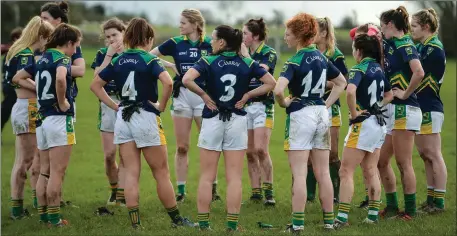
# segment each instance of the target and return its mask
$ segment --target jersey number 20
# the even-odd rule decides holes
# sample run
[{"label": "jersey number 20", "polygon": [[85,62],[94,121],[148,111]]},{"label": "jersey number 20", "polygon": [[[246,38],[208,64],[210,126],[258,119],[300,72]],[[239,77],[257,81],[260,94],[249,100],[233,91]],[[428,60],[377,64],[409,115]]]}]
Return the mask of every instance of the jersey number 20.
[{"label": "jersey number 20", "polygon": [[129,97],[129,100],[135,101],[136,100],[137,92],[135,89],[134,78],[135,72],[133,71],[131,71],[128,76],[127,79],[124,84],[122,90],[122,96],[125,97]]}]

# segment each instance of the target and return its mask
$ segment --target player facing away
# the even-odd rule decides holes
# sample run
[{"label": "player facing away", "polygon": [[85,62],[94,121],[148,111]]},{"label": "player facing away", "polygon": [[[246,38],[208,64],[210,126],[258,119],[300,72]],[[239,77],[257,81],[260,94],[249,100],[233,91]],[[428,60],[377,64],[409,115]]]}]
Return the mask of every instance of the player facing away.
[{"label": "player facing away", "polygon": [[360,34],[354,40],[352,53],[355,59],[358,64],[350,70],[348,84],[346,91],[348,105],[350,113],[350,125],[348,133],[345,140],[345,144],[340,172],[341,185],[339,196],[338,214],[335,220],[335,227],[338,228],[348,226],[348,217],[354,190],[354,173],[357,166],[361,165],[364,177],[369,187],[369,200],[368,217],[362,222],[371,224],[378,223],[378,214],[380,205],[381,189],[381,184],[378,175],[377,165],[379,158],[379,150],[383,143],[386,131],[384,116],[381,109],[382,105],[388,103],[393,99],[393,95],[389,81],[385,77],[382,64],[383,60],[382,44],[375,35]]},{"label": "player facing away", "polygon": [[[330,19],[327,17],[319,18],[317,20],[319,27],[319,32],[315,40],[316,45],[320,52],[326,56],[341,73],[346,79],[348,71],[346,65],[344,56],[340,50],[336,46],[336,39],[333,26]],[[337,203],[339,198],[338,199],[340,181],[338,173],[341,165],[338,155],[339,133],[341,122],[340,100],[339,99],[328,109],[330,122],[330,138],[331,142],[329,166],[331,180],[333,185],[334,195],[334,202]],[[313,166],[308,165],[307,186],[308,201],[313,201],[315,197],[316,185],[316,181],[312,167]],[[329,81],[327,81],[323,99],[326,100],[330,94],[333,83]],[[311,163],[311,159],[308,162],[309,165]]]},{"label": "player facing away", "polygon": [[[98,118],[99,118],[98,125],[102,140],[105,164],[105,169],[111,189],[111,193],[109,198],[107,201],[107,205],[118,205],[125,206],[124,187],[124,169],[122,159],[121,157],[120,160],[119,167],[116,162],[116,152],[117,146],[113,144],[114,136],[114,130],[116,118],[116,111],[110,108],[105,104],[101,102],[100,103]],[[106,41],[107,39],[107,46],[98,50],[91,67],[94,71],[94,77],[108,65],[112,59],[116,57],[123,52],[123,35],[125,31],[125,26],[123,22],[116,18],[111,18],[102,24],[103,34]],[[114,102],[119,103],[119,92],[116,88],[114,80],[104,86],[104,88],[107,93]]]},{"label": "player facing away", "polygon": [[38,112],[36,91],[33,74],[25,78],[28,80],[17,80],[13,81],[14,76],[27,66],[33,66],[35,62],[33,54],[34,50],[42,49],[54,29],[52,25],[41,20],[37,15],[31,19],[23,31],[22,35],[11,47],[5,59],[7,67],[5,77],[10,86],[14,87],[17,98],[12,110],[11,119],[14,134],[16,135],[15,146],[15,159],[10,181],[11,193],[11,211],[10,218],[16,220],[28,215],[28,210],[23,208],[24,192],[24,188],[27,177],[27,170],[31,169],[31,182],[33,202],[33,206],[37,208],[36,189],[36,184],[38,180],[40,166],[38,152],[36,142],[36,122]]},{"label": "player facing away", "polygon": [[434,9],[430,8],[421,10],[412,16],[411,25],[411,31],[413,39],[420,42],[416,45],[425,74],[424,78],[416,91],[419,104],[423,115],[421,127],[420,131],[415,138],[416,146],[422,159],[424,160],[427,182],[427,201],[420,206],[420,210],[431,213],[439,213],[443,211],[445,206],[445,199],[444,198],[446,190],[447,170],[441,151],[441,138],[440,134],[442,125],[444,120],[444,113],[443,104],[440,98],[439,92],[443,81],[446,64],[446,58],[443,46],[437,35],[439,25],[439,21],[436,13]]},{"label": "player facing away", "polygon": [[[55,27],[62,23],[69,23],[69,15],[68,17],[69,9],[69,5],[65,0],[60,2],[50,2],[46,3],[41,7],[41,11],[40,15],[43,20],[51,23]],[[76,83],[76,77],[83,77],[85,73],[85,61],[82,54],[81,46],[79,44],[75,53],[71,55],[71,74],[73,81],[71,85],[67,85],[72,87],[72,91],[74,99],[73,101],[74,103],[77,95],[78,89]],[[62,197],[61,206],[71,205],[71,201],[64,201]],[[73,103],[75,113],[73,117],[75,123],[76,121],[76,104]]]},{"label": "player facing away", "polygon": [[[385,68],[386,76],[390,81],[392,88],[395,97],[391,103],[386,106],[388,119],[387,122],[387,134],[381,152],[378,167],[386,195],[387,207],[379,213],[383,217],[399,217],[404,220],[409,220],[416,215],[416,179],[412,163],[412,154],[414,143],[415,132],[420,131],[422,116],[417,97],[415,92],[424,76],[424,72],[421,65],[418,54],[409,34],[410,29],[409,16],[405,8],[401,6],[396,9],[389,10],[382,13],[380,18],[381,30],[389,44],[384,53],[386,64]],[[396,178],[390,163],[390,159],[394,154],[398,166],[402,173],[401,177],[403,186],[405,207],[405,212],[399,212],[397,195],[396,190]]]},{"label": "player facing away", "polygon": [[[176,142],[176,147],[175,162],[178,191],[176,198],[178,202],[184,201],[186,194],[186,184],[188,172],[188,154],[190,139],[190,133],[193,119],[199,131],[201,130],[202,114],[204,103],[200,97],[189,90],[183,85],[182,80],[183,75],[203,56],[209,55],[212,51],[210,43],[211,38],[205,35],[205,21],[200,11],[196,9],[186,9],[181,12],[180,27],[179,27],[181,36],[171,38],[152,50],[151,53],[158,56],[172,56],[175,64],[162,60],[165,66],[173,68],[176,74],[174,78],[172,104],[170,109],[173,120]],[[213,184],[213,200],[221,200],[217,192],[217,177]],[[205,84],[202,79],[195,80],[199,86],[204,89]]]},{"label": "player facing away", "polygon": [[[265,199],[264,204],[268,206],[274,206],[276,203],[273,196],[273,170],[272,161],[269,152],[269,146],[271,134],[274,124],[274,97],[272,92],[265,95],[250,99],[246,104],[245,109],[247,113],[246,117],[248,124],[248,142],[247,157],[248,171],[251,182],[252,193],[250,199],[253,201],[261,201],[264,195]],[[265,44],[267,33],[267,28],[264,21],[261,17],[260,19],[251,19],[243,26],[243,43],[241,47],[241,52],[244,57],[254,59],[273,76],[277,60],[276,50]],[[262,85],[260,81],[253,77],[248,88],[252,90]]]},{"label": "player facing away", "polygon": [[[116,58],[112,59],[111,63],[96,76],[91,85],[91,89],[102,102],[112,109],[118,111],[114,129],[114,143],[119,145],[120,153],[125,169],[125,197],[131,223],[133,228],[142,229],[140,218],[139,207],[139,181],[141,166],[141,153],[143,154],[157,182],[157,193],[160,200],[166,209],[172,221],[172,227],[187,226],[193,227],[195,225],[187,219],[180,216],[170,178],[168,165],[166,140],[160,117],[160,113],[164,111],[172,91],[172,80],[157,56],[148,53],[152,46],[155,33],[151,25],[145,20],[141,18],[133,18],[129,23],[125,32],[123,40],[126,50]],[[120,105],[112,100],[104,88],[113,79],[115,83],[117,91],[120,91]],[[163,87],[162,95],[159,102],[158,87],[157,80],[162,83]]]},{"label": "player facing away", "polygon": [[[274,88],[275,82],[273,76],[252,59],[240,57],[240,49],[242,42],[242,32],[229,26],[221,25],[213,30],[211,44],[214,55],[202,57],[184,76],[183,83],[187,88],[201,97],[205,103],[202,115],[203,121],[198,143],[200,150],[200,176],[197,205],[200,230],[210,230],[209,221],[212,183],[216,177],[219,158],[222,151],[224,155],[227,188],[227,231],[236,231],[238,227],[238,221],[240,212],[242,192],[242,173],[244,158],[248,144],[246,112],[243,107],[249,99],[266,94]],[[248,89],[252,78],[259,80],[264,84],[253,90]],[[203,79],[206,85],[205,91],[196,83],[197,79]]]},{"label": "player facing away", "polygon": [[68,165],[73,145],[76,144],[75,133],[73,121],[74,111],[72,91],[71,62],[70,56],[74,54],[81,41],[82,36],[79,30],[75,27],[62,23],[57,26],[48,40],[42,57],[34,64],[23,69],[15,80],[23,80],[35,75],[36,90],[39,110],[39,117],[37,123],[37,145],[40,152],[40,174],[37,185],[38,208],[38,212],[40,216],[40,222],[47,223],[51,226],[61,227],[67,225],[67,221],[62,219],[60,215],[61,199],[61,190],[63,178]]},{"label": "player facing away", "polygon": [[[314,16],[304,13],[299,13],[286,22],[286,29],[284,38],[289,48],[296,48],[296,54],[287,60],[283,68],[274,91],[276,100],[281,107],[286,108],[287,116],[286,120],[284,149],[287,153],[292,173],[293,184],[292,189],[292,205],[293,217],[292,224],[288,225],[286,231],[298,233],[304,230],[304,212],[306,201],[306,181],[308,157],[311,156],[315,175],[319,186],[319,194],[322,205],[325,229],[333,229],[333,191],[329,171],[329,156],[330,142],[328,109],[338,98],[343,91],[346,85],[345,79],[338,69],[320,52],[313,43],[318,30],[318,24]],[[334,83],[332,91],[325,102],[323,98],[327,79]],[[290,96],[284,98],[284,92],[287,86]]]}]

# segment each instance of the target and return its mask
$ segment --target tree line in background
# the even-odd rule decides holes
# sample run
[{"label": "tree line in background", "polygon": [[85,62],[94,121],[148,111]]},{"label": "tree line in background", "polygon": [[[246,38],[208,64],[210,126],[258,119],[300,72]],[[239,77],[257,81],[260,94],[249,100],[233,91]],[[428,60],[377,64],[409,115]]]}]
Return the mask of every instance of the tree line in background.
[{"label": "tree line in background", "polygon": [[[25,26],[28,21],[35,15],[39,14],[40,8],[44,2],[30,1],[1,1],[1,39],[3,43],[10,41],[9,36],[11,30],[18,26]],[[448,56],[456,56],[456,50],[455,40],[456,34],[455,26],[457,22],[455,1],[442,1],[432,2],[416,2],[421,8],[432,7],[437,11],[440,17],[440,37],[445,47]],[[69,19],[72,25],[80,25],[86,22],[100,22],[114,16],[118,17],[122,20],[127,21],[133,17],[141,17],[148,19],[147,15],[143,12],[137,13],[117,12],[109,13],[105,6],[100,4],[89,6],[82,2],[70,2],[70,10]],[[218,13],[216,17],[213,11],[206,9],[200,9],[208,25],[213,25],[228,24],[223,19],[232,19],[231,23],[240,26],[250,18],[257,18],[262,16],[249,13],[243,17],[233,18],[232,13],[243,7],[243,1],[217,1]],[[264,19],[268,22],[268,28],[282,28],[285,20],[285,13],[274,8],[272,16]],[[349,30],[357,25],[357,13],[353,9],[351,13],[344,17],[338,26],[341,29]],[[85,32],[85,44],[96,46],[100,45],[99,34],[93,32]],[[348,37],[340,37],[338,40],[338,47],[345,53],[351,53],[351,42]],[[282,35],[273,35],[270,39],[269,43],[279,51],[288,50],[282,44]],[[173,19],[169,12],[159,12],[159,19]],[[165,35],[159,32],[159,38],[155,41],[158,43],[174,35]],[[160,23],[176,27],[176,22],[165,20]]]}]

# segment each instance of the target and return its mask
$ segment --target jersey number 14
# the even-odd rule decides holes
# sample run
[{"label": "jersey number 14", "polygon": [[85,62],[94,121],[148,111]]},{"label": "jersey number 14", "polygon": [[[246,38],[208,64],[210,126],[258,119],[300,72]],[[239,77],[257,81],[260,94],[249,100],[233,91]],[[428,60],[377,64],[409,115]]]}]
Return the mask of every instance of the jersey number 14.
[{"label": "jersey number 14", "polygon": [[[318,81],[312,90],[311,88],[312,84],[312,77],[313,73],[312,69],[305,77],[302,82],[302,87],[303,85],[305,86],[304,91],[301,96],[302,97],[308,97],[312,94],[319,94],[319,97],[323,97],[323,95],[325,91],[325,87],[326,83],[325,84],[326,78],[326,69],[323,69]],[[311,94],[310,95],[310,90],[311,90]]]}]

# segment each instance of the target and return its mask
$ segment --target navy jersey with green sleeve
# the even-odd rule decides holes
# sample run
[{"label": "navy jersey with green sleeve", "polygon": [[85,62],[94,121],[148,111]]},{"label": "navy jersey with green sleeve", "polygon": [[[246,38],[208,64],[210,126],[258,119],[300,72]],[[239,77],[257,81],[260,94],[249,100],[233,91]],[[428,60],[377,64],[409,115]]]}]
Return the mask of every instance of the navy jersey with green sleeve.
[{"label": "navy jersey with green sleeve", "polygon": [[[234,52],[224,52],[219,55],[209,56],[203,57],[197,62],[193,68],[197,70],[200,74],[200,78],[204,79],[206,84],[206,92],[218,106],[223,104],[226,107],[232,109],[235,114],[242,115],[247,113],[243,110],[235,109],[235,105],[249,90],[249,85],[251,78],[259,79],[265,75],[268,72],[256,62],[249,58],[242,58]],[[211,118],[217,115],[217,111],[213,112],[205,106],[202,115],[203,118]]]},{"label": "navy jersey with green sleeve", "polygon": [[[206,56],[212,54],[212,48],[210,42],[211,38],[207,36],[202,36],[200,40],[193,43],[188,37],[183,35],[171,38],[158,46],[160,53],[165,56],[172,56],[178,70],[181,76],[176,75],[174,79],[177,80],[182,80],[182,78],[187,71],[194,66],[194,65],[202,56]],[[204,84],[203,79],[198,78],[194,81],[201,87],[204,88]]]},{"label": "navy jersey with green sleeve", "polygon": [[[405,91],[410,82],[411,78],[413,74],[410,67],[409,62],[415,59],[419,59],[419,56],[415,46],[414,45],[410,35],[407,34],[400,38],[393,38],[388,41],[387,49],[384,53],[385,59],[385,71],[386,75],[390,82],[392,88],[399,88]],[[410,97],[404,100],[399,99],[395,97],[391,104],[403,104],[412,106],[419,107],[419,103],[418,103],[416,94],[414,91],[410,96]]]},{"label": "navy jersey with green sleeve", "polygon": [[[76,59],[83,58],[82,51],[80,46],[78,46],[77,48],[76,46],[76,51],[71,57],[71,62],[73,65],[73,63]],[[76,77],[73,77],[72,88],[73,96],[75,99],[78,93],[78,88],[76,82]]]},{"label": "navy jersey with green sleeve", "polygon": [[[71,86],[72,82],[71,71],[71,59],[62,52],[53,48],[45,51],[42,57],[37,61],[34,69],[35,73],[35,79],[37,90],[37,96],[39,107],[39,112],[45,117],[59,115],[67,115],[74,116],[74,109],[73,105],[74,99]],[[58,104],[56,86],[56,80],[57,68],[64,67],[67,69],[66,80],[66,86],[65,97],[68,101],[70,105],[70,109],[65,112],[60,111]],[[29,73],[34,72],[30,67],[25,70]]]},{"label": "navy jersey with green sleeve", "polygon": [[443,105],[439,95],[441,86],[443,82],[446,64],[446,58],[443,46],[437,36],[433,35],[422,44],[417,44],[418,51],[420,55],[422,66],[425,74],[424,78],[416,91],[418,99],[422,112],[444,112]]},{"label": "navy jersey with green sleeve", "polygon": [[148,101],[156,103],[158,99],[158,87],[157,82],[160,74],[165,71],[165,70],[159,58],[141,49],[128,49],[117,57],[112,59],[111,63],[99,73],[99,77],[108,83],[114,79],[116,90],[120,91],[121,103],[127,104],[131,102],[142,102],[144,110],[155,113],[157,116],[161,113],[151,105]]},{"label": "navy jersey with green sleeve", "polygon": [[[31,65],[35,64],[34,55],[33,51],[29,48],[26,48],[21,51],[15,55],[7,62],[6,61],[7,66],[6,71],[4,76],[5,76],[6,83],[7,83],[11,85],[15,88],[20,88],[20,86],[13,83],[12,84],[12,79],[17,72],[22,69],[30,65]],[[32,80],[35,78],[31,78]]]},{"label": "navy jersey with green sleeve", "polygon": [[[100,67],[103,62],[107,52],[107,48],[105,47],[106,48],[101,48],[98,50],[96,55],[91,65],[91,68],[94,69],[98,67]],[[104,88],[109,95],[115,95],[117,90],[116,91],[116,86],[114,80],[112,80],[104,86]],[[117,57],[118,55],[116,52],[113,56],[113,58]]]},{"label": "navy jersey with green sleeve", "polygon": [[[339,49],[335,47],[335,52],[334,50],[333,56],[330,51],[327,50],[323,53],[333,64],[341,73],[341,74],[345,75],[349,72],[348,71],[345,61],[345,58],[343,54]],[[326,87],[325,92],[323,99],[324,101],[327,99],[331,92],[331,89]],[[340,106],[340,101],[338,98],[337,101],[334,103],[339,106]]]},{"label": "navy jersey with green sleeve", "polygon": [[[262,42],[259,46],[254,52],[250,52],[251,58],[260,64],[263,64],[269,67],[269,68],[268,72],[273,75],[274,75],[274,70],[276,65],[277,59],[276,51],[274,49]],[[252,90],[257,88],[261,86],[263,83],[256,78],[252,78],[249,85],[249,90]],[[272,93],[267,94],[269,95],[264,95],[254,99],[251,99],[251,101],[262,101],[269,100],[270,102],[274,102],[274,98]]]},{"label": "navy jersey with green sleeve", "polygon": [[332,80],[336,78],[341,73],[320,51],[319,52],[314,44],[301,49],[285,63],[280,76],[286,78],[289,82],[288,87],[290,96],[297,97],[286,110],[286,114],[302,109],[303,107],[315,105],[325,105],[323,98],[327,79]]},{"label": "navy jersey with green sleeve", "polygon": [[369,110],[377,102],[381,102],[383,98],[384,92],[387,92],[391,90],[390,84],[386,78],[383,70],[381,66],[375,59],[367,57],[365,58],[358,64],[351,69],[349,73],[348,84],[354,84],[357,88],[356,95],[357,109],[358,111],[363,110]]}]

